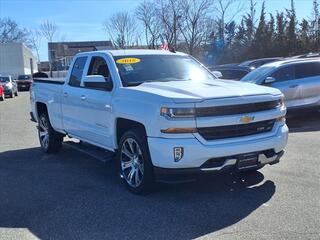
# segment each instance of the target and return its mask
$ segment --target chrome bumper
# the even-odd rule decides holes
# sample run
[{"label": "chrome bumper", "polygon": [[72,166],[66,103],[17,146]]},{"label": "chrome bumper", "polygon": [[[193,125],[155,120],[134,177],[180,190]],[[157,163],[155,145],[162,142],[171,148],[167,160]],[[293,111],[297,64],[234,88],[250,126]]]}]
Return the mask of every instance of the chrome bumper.
[{"label": "chrome bumper", "polygon": [[[261,167],[267,164],[273,164],[278,163],[280,158],[283,156],[284,152],[285,151],[281,151],[281,152],[275,154],[275,155],[268,157],[264,154],[258,154],[258,158],[257,165],[246,167],[239,169],[240,170],[251,169],[249,168],[256,167]],[[206,168],[202,168],[199,170],[206,172],[215,171],[219,171],[229,167],[232,166],[236,165],[239,160],[238,158],[229,158],[231,159],[226,159],[224,163],[220,166],[218,167]]]}]

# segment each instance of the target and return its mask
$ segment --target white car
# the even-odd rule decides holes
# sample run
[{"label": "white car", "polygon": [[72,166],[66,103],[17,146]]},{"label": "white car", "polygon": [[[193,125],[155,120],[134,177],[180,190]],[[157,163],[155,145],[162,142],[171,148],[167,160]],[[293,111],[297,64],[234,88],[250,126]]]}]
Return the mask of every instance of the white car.
[{"label": "white car", "polygon": [[214,75],[195,59],[185,54],[159,50],[113,50],[82,53],[75,56],[67,76],[64,80],[44,79],[35,79],[31,89],[32,116],[38,123],[38,132],[42,149],[47,153],[56,152],[61,148],[63,136],[67,135],[117,153],[119,174],[126,186],[132,191],[138,193],[145,191],[151,186],[154,180],[162,181],[186,174],[191,177],[194,173],[214,172],[228,169],[240,171],[255,170],[267,164],[273,164],[278,162],[287,143],[288,129],[285,123],[286,108],[283,104],[283,96],[279,90],[248,83],[217,80]]}]

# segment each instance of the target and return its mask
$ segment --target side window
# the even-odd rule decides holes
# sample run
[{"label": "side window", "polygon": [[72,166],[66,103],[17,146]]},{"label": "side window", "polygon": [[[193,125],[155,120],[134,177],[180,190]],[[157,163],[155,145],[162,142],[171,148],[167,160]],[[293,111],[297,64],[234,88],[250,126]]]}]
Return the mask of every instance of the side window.
[{"label": "side window", "polygon": [[110,73],[106,62],[104,58],[100,57],[93,57],[91,60],[91,62],[89,68],[87,76],[88,75],[101,75],[105,77],[106,79],[110,77]]},{"label": "side window", "polygon": [[87,57],[80,57],[78,58],[77,58],[73,66],[69,82],[69,86],[80,87],[81,80],[83,72],[84,67],[87,59]]},{"label": "side window", "polygon": [[316,76],[320,76],[320,63],[316,62],[312,62],[310,63],[305,63],[297,64],[295,67],[295,73],[296,79],[312,77]]},{"label": "side window", "polygon": [[287,66],[289,67],[284,67],[276,71],[272,74],[272,77],[274,77],[276,81],[284,81],[291,80],[295,79],[294,72],[294,67],[292,66]]}]

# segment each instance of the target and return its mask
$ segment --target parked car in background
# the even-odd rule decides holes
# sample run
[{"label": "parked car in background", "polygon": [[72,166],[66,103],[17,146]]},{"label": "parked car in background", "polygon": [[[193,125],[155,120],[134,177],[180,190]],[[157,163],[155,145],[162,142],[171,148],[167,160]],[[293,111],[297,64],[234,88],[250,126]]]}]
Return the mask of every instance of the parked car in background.
[{"label": "parked car in background", "polygon": [[0,84],[0,101],[4,101],[5,97],[4,93],[4,89],[1,83]]},{"label": "parked car in background", "polygon": [[16,82],[12,79],[11,75],[0,75],[0,81],[4,89],[4,95],[13,98],[14,96],[18,96],[18,88]]},{"label": "parked car in background", "polygon": [[220,72],[222,76],[218,78],[226,79],[239,80],[253,70],[263,65],[264,64],[280,60],[283,58],[277,57],[274,58],[265,58],[246,61],[239,64],[231,63],[233,64],[227,64],[210,67],[209,68],[211,71]]},{"label": "parked car in background", "polygon": [[241,63],[237,66],[248,67],[252,70],[253,70],[265,64],[270,63],[276,61],[282,60],[284,58],[278,57],[275,57],[271,58],[265,58],[249,60]]},{"label": "parked car in background", "polygon": [[[222,65],[220,66],[210,67],[209,69],[219,78],[226,79],[239,80],[251,71],[252,70],[248,67],[243,67],[235,65],[226,66],[222,66]],[[220,74],[220,75],[216,73],[219,72]]]},{"label": "parked car in background", "polygon": [[320,52],[316,52],[314,53],[309,53],[301,55],[294,56],[287,59],[293,59],[308,58],[319,58],[320,56]]},{"label": "parked car in background", "polygon": [[277,89],[232,81],[220,81],[197,61],[191,57],[182,53],[157,50],[111,50],[80,53],[75,56],[66,78],[61,80],[47,79],[35,79],[31,89],[32,118],[38,122],[38,134],[41,146],[45,153],[56,152],[62,147],[63,136],[67,135],[117,153],[119,175],[124,184],[133,192],[144,192],[154,180],[169,181],[175,175],[191,178],[196,174],[222,171],[228,169],[238,171],[254,171],[268,164],[278,163],[287,142],[288,129],[285,123],[286,108],[283,103],[283,94]]},{"label": "parked car in background", "polygon": [[279,89],[285,96],[285,102],[288,110],[299,109],[320,109],[320,58],[312,58],[308,59],[294,59],[275,62],[267,64],[251,72],[240,80],[243,82],[249,82],[272,87]]},{"label": "parked car in background", "polygon": [[29,90],[32,83],[32,79],[31,75],[19,75],[17,80],[16,81],[18,88],[19,91],[23,90],[27,90],[27,91]]}]

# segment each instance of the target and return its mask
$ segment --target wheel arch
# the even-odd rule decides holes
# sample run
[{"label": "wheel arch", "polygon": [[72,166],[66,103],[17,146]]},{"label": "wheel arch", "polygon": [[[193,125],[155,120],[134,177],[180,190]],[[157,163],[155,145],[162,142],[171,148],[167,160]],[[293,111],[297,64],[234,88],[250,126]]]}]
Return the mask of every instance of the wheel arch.
[{"label": "wheel arch", "polygon": [[116,119],[115,130],[116,134],[115,135],[115,145],[116,149],[117,149],[122,135],[127,131],[131,129],[137,128],[142,130],[144,133],[146,137],[147,135],[145,125],[142,123],[134,120],[123,118],[118,118]]},{"label": "wheel arch", "polygon": [[46,103],[40,102],[36,102],[36,116],[38,120],[40,116],[40,115],[45,112],[49,115],[48,111],[48,107],[47,107]]}]

